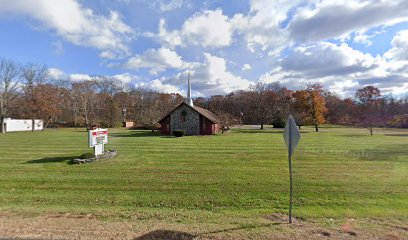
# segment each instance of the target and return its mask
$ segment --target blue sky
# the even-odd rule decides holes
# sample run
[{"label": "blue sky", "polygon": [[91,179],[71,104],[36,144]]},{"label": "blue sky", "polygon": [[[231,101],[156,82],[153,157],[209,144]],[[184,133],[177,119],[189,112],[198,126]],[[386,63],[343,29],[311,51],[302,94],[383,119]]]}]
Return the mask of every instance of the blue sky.
[{"label": "blue sky", "polygon": [[172,0],[61,0],[57,1],[41,0],[0,0],[0,57],[15,60],[22,63],[40,63],[48,66],[52,75],[57,78],[64,78],[74,81],[88,80],[97,75],[114,76],[128,85],[152,89],[164,92],[178,92],[185,94],[187,71],[191,71],[194,96],[207,96],[245,89],[258,81],[272,82],[279,81],[282,85],[294,90],[304,87],[309,82],[321,82],[325,88],[342,96],[352,96],[357,89],[369,84],[376,86],[385,94],[404,95],[408,93],[408,0],[382,0],[369,1],[363,0],[302,0],[202,1]]}]

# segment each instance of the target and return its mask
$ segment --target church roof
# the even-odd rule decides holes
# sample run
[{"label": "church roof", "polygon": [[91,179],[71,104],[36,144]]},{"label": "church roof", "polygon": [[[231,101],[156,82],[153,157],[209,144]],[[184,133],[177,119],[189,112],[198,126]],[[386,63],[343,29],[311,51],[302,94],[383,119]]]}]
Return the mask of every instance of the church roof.
[{"label": "church roof", "polygon": [[216,115],[209,111],[209,110],[195,106],[191,106],[188,104],[184,102],[183,102],[177,106],[158,121],[159,123],[169,116],[171,113],[180,107],[184,104],[188,106],[209,120],[214,123],[218,123],[220,122],[216,116]]},{"label": "church roof", "polygon": [[209,120],[214,123],[219,123],[219,121],[215,114],[214,114],[208,110],[206,109],[195,106],[191,107],[196,110],[199,113],[205,117]]}]

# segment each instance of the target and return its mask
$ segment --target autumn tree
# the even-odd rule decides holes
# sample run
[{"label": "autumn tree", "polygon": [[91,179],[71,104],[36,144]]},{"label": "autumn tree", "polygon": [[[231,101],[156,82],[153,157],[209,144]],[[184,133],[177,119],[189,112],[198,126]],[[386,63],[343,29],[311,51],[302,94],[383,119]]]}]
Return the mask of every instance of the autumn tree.
[{"label": "autumn tree", "polygon": [[25,103],[28,113],[32,121],[32,131],[36,130],[35,129],[35,118],[39,117],[38,115],[42,108],[45,108],[48,102],[42,98],[46,95],[44,95],[36,91],[40,90],[40,86],[46,83],[49,79],[49,75],[47,67],[44,65],[29,64],[22,68],[22,76],[24,83],[23,88]]},{"label": "autumn tree", "polygon": [[45,121],[44,128],[42,129],[46,129],[51,122],[52,121],[56,121],[61,114],[62,114],[63,106],[62,106],[66,98],[67,93],[66,89],[57,86],[49,83],[47,84],[40,84],[35,87],[34,92],[34,99],[36,99],[37,116]]},{"label": "autumn tree", "polygon": [[220,122],[219,123],[221,128],[222,134],[227,130],[231,128],[230,127],[234,125],[238,125],[240,123],[239,119],[238,119],[231,115],[227,113],[221,112],[223,113],[216,113],[217,117]]},{"label": "autumn tree", "polygon": [[337,95],[331,92],[325,91],[324,93],[325,103],[326,101],[326,106],[328,110],[326,116],[326,120],[331,123],[338,124],[344,124],[342,125],[348,124],[352,124],[354,115],[356,110],[356,107],[354,102],[353,99],[349,98],[344,98],[344,99]]},{"label": "autumn tree", "polygon": [[12,61],[2,59],[0,62],[0,132],[3,133],[5,132],[5,125],[4,123],[5,119],[9,113],[9,109],[11,108],[13,101],[18,96],[17,92],[18,86],[18,80],[19,72],[17,64]]},{"label": "autumn tree", "polygon": [[97,90],[97,109],[96,118],[105,126],[109,127],[113,127],[118,126],[121,120],[121,111],[120,104],[116,100],[115,95],[123,91],[124,87],[121,81],[115,78],[111,77],[103,77],[98,77],[96,82]]},{"label": "autumn tree", "polygon": [[325,104],[325,100],[323,96],[323,87],[319,84],[308,84],[307,88],[303,90],[296,91],[293,95],[295,100],[294,104],[294,108],[296,109],[300,116],[304,116],[304,124],[310,124],[314,126],[317,133],[319,131],[318,126],[325,122],[325,116],[327,109]]}]

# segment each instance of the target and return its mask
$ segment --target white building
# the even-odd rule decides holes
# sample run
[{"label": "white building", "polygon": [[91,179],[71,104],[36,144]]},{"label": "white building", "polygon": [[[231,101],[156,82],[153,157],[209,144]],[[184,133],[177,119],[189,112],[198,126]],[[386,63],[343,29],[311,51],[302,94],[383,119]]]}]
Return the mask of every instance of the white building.
[{"label": "white building", "polygon": [[[27,131],[31,131],[32,129],[32,120],[30,119],[16,119],[6,118],[4,122],[5,126],[5,131],[8,132]],[[34,130],[43,130],[43,120],[38,120],[37,118],[34,122]]]}]

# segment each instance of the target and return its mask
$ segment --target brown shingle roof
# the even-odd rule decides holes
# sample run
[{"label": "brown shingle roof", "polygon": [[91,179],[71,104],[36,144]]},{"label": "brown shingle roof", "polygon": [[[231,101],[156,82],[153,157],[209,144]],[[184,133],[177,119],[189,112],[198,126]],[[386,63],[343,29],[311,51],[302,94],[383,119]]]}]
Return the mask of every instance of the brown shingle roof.
[{"label": "brown shingle roof", "polygon": [[214,123],[219,123],[219,121],[217,117],[213,113],[206,109],[201,108],[196,106],[191,107],[194,109],[199,113],[205,117],[209,120]]},{"label": "brown shingle roof", "polygon": [[178,105],[172,110],[168,113],[162,118],[158,121],[159,123],[169,116],[170,114],[184,104],[185,104],[193,109],[201,115],[208,119],[209,120],[214,123],[218,123],[220,122],[216,116],[211,112],[205,109],[195,106],[191,106],[184,102]]}]

